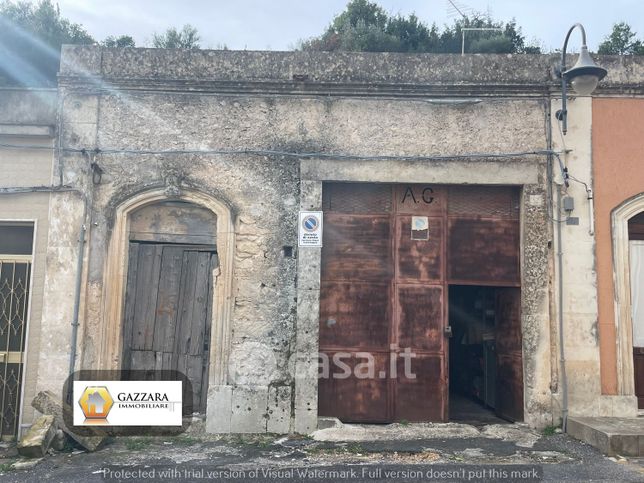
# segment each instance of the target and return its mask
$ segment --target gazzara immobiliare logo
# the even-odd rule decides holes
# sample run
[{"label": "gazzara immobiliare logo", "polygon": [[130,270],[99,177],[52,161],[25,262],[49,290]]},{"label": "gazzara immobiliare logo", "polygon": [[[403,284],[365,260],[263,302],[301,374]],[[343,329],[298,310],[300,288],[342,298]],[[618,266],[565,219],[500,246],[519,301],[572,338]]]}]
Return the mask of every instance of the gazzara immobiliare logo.
[{"label": "gazzara immobiliare logo", "polygon": [[153,381],[129,380],[88,380],[84,381],[73,381],[73,398],[78,403],[73,406],[73,420],[75,426],[156,426],[182,426],[183,401],[182,380],[157,380]]},{"label": "gazzara immobiliare logo", "polygon": [[106,420],[114,402],[106,386],[87,386],[78,401],[82,411],[86,418],[92,420]]}]

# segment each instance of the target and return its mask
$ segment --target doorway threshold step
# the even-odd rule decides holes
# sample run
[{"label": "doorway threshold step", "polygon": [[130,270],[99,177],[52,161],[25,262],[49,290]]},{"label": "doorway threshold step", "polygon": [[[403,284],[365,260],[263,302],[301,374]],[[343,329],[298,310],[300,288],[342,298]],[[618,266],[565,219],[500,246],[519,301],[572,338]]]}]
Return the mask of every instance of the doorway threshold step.
[{"label": "doorway threshold step", "polygon": [[589,417],[568,417],[567,432],[570,436],[583,441],[597,448],[609,456],[644,456],[644,418]]}]

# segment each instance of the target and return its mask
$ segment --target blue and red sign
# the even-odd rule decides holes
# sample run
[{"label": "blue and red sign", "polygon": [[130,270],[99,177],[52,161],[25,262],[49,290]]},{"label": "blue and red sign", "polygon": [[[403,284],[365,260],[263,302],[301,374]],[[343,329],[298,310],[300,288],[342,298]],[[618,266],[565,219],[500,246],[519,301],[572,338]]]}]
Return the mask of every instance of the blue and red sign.
[{"label": "blue and red sign", "polygon": [[301,247],[322,247],[322,212],[300,212],[299,221],[299,241],[298,245]]}]

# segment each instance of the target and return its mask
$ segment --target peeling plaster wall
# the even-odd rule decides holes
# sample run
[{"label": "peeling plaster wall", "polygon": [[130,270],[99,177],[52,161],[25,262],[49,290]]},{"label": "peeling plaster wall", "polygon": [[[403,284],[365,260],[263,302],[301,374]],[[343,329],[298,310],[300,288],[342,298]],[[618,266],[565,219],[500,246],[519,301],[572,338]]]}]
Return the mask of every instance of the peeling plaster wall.
[{"label": "peeling plaster wall", "polygon": [[[116,283],[105,279],[106,258],[117,206],[145,190],[167,186],[202,191],[228,205],[233,213],[236,238],[230,348],[226,355],[226,380],[209,390],[207,428],[219,432],[311,432],[317,425],[317,345],[320,249],[298,249],[297,259],[283,257],[283,246],[297,246],[297,210],[320,208],[323,180],[404,182],[509,184],[522,186],[523,323],[526,422],[536,427],[552,423],[549,278],[551,229],[547,214],[546,157],[539,156],[431,161],[324,159],[300,159],[278,155],[222,154],[143,154],[140,150],[268,149],[282,151],[337,153],[370,156],[456,155],[531,151],[547,149],[547,108],[548,56],[540,57],[534,70],[517,57],[439,57],[428,70],[413,55],[326,55],[304,62],[305,54],[182,52],[143,50],[109,51],[95,47],[64,48],[59,104],[64,147],[89,149],[89,156],[69,152],[57,163],[66,183],[81,187],[91,198],[91,222],[86,245],[78,367],[95,368],[103,337],[105,284]],[[58,387],[66,375],[76,240],[83,206],[71,199],[51,206],[50,252],[57,254],[59,263],[50,263],[46,293],[50,310],[45,323],[53,335],[46,368],[39,380],[41,388]],[[440,101],[428,94],[430,82],[443,82],[441,96],[452,87],[465,102]],[[289,79],[307,65],[318,81],[305,88]],[[488,74],[467,78],[470,88],[457,81],[458,75],[469,76],[466,62],[483,65]],[[89,162],[96,161],[104,171],[101,184],[91,188]],[[471,97],[486,90],[487,81],[491,93],[515,90],[515,94],[485,98]],[[428,89],[424,94],[396,94],[397,89]],[[93,148],[125,150],[91,156]],[[542,84],[529,83],[533,73],[539,72]],[[522,64],[517,74],[505,62]]]}]

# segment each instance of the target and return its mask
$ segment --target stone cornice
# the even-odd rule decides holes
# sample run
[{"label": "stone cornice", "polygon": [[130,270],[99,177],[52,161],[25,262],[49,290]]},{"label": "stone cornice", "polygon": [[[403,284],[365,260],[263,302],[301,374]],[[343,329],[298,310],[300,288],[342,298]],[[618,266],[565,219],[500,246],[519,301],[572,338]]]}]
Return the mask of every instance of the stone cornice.
[{"label": "stone cornice", "polygon": [[[473,55],[319,52],[193,51],[153,49],[107,49],[96,46],[64,46],[58,85],[67,88],[79,88],[102,92],[116,89],[196,93],[271,95],[410,97],[539,97],[556,94],[559,90],[559,82],[554,73],[559,60],[557,55]],[[597,61],[609,70],[609,75],[597,91],[597,95],[616,95],[635,96],[644,95],[644,57],[600,56]]]}]

